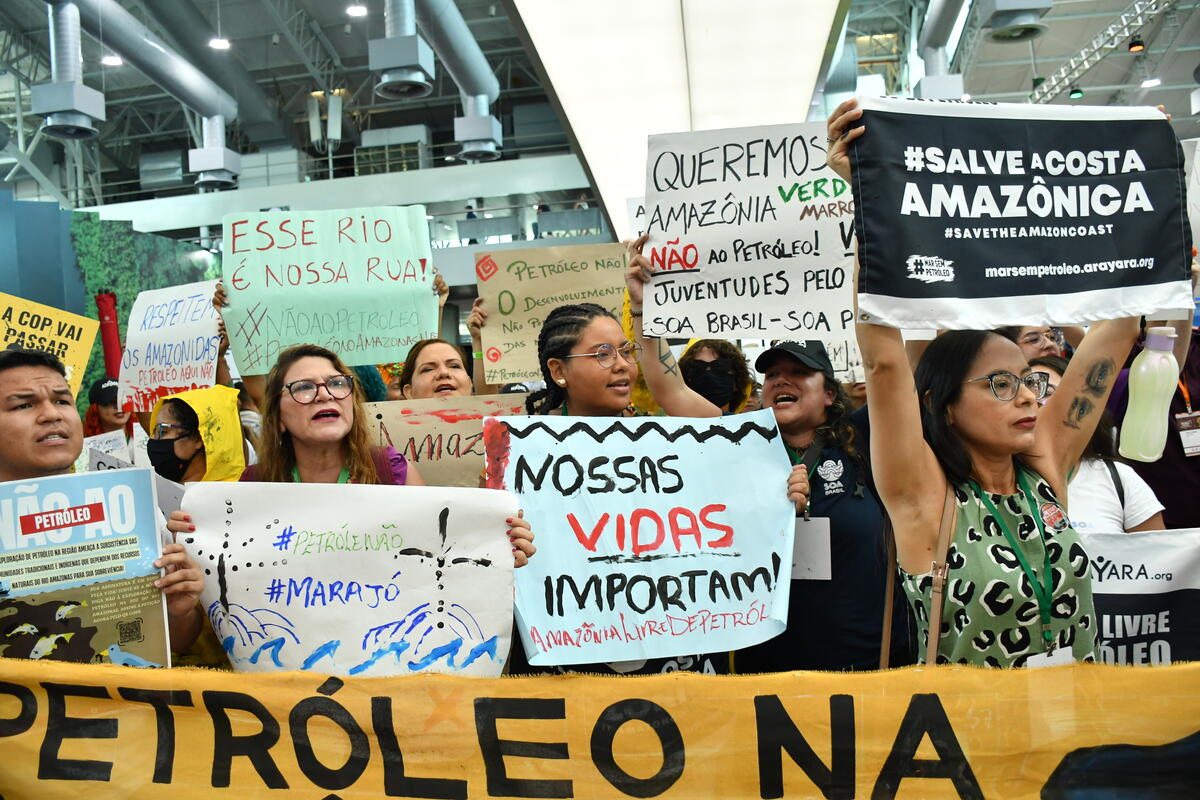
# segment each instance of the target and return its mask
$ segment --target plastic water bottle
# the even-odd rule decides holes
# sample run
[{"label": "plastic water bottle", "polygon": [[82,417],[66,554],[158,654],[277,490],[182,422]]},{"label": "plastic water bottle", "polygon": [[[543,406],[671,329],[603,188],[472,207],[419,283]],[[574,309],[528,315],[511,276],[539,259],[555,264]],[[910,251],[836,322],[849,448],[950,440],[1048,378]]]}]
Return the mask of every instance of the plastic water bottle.
[{"label": "plastic water bottle", "polygon": [[1175,331],[1169,327],[1153,327],[1148,329],[1146,347],[1133,361],[1129,376],[1129,402],[1120,433],[1119,451],[1122,457],[1144,462],[1157,461],[1162,455],[1168,430],[1169,408],[1179,377],[1179,367],[1173,354]]}]

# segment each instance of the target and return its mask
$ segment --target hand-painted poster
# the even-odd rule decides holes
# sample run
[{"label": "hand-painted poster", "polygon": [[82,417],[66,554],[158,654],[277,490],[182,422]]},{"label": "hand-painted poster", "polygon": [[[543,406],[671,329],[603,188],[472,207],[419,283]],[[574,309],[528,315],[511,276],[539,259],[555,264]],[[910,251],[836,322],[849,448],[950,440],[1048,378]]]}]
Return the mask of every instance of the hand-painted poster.
[{"label": "hand-painted poster", "polygon": [[825,123],[810,123],[664,134],[649,137],[644,226],[650,237],[643,252],[653,266],[662,270],[646,289],[643,322],[646,335],[679,337],[810,339],[832,342],[853,339],[852,247],[854,207],[850,187],[825,164]]},{"label": "hand-painted poster", "polygon": [[437,398],[370,403],[365,406],[374,444],[392,446],[417,468],[426,484],[432,486],[478,487],[485,465],[482,421],[485,416],[524,414],[526,393],[513,393],[500,395]]},{"label": "hand-painted poster", "polygon": [[105,662],[133,666],[170,666],[164,597],[154,585],[161,571],[152,564],[162,553],[154,500],[154,487],[149,469],[127,469],[0,483],[0,657],[86,662]]},{"label": "hand-painted poster", "polygon": [[217,312],[212,302],[216,281],[206,281],[140,292],[133,304],[127,326],[119,379],[119,400],[122,407],[135,412],[150,412],[157,400],[187,390],[214,386],[216,376],[216,364],[220,341]]},{"label": "hand-painted poster", "polygon": [[489,318],[481,332],[486,380],[493,385],[542,379],[536,348],[538,332],[547,314],[559,305],[588,302],[598,304],[619,316],[625,290],[624,273],[626,262],[625,247],[619,244],[594,244],[483,252],[475,256],[479,295],[485,299]]},{"label": "hand-painted poster", "polygon": [[1106,663],[1129,665],[1157,665],[1188,661],[1200,661],[1200,529],[1126,533],[1096,533],[1080,534],[1091,562],[1094,600],[1099,623],[1097,657]]},{"label": "hand-painted poster", "polygon": [[1184,210],[1181,148],[1167,120],[1154,108],[983,104],[886,98],[863,98],[865,133],[850,145],[856,206],[855,226],[860,261],[859,306],[862,321],[907,328],[987,329],[1010,324],[1036,325],[1086,322],[1140,315],[1171,318],[1191,317],[1193,306],[1187,269],[1192,245]]},{"label": "hand-painted poster", "polygon": [[736,649],[767,640],[784,631],[789,594],[795,511],[785,492],[790,468],[772,412],[764,411],[712,419],[533,417],[488,418],[485,422],[489,486],[514,491],[538,538],[538,553],[517,575],[517,614],[522,640],[531,665],[556,665],[633,660]]},{"label": "hand-painted poster", "polygon": [[351,676],[404,675],[427,671],[498,677],[507,658],[511,635],[513,558],[505,520],[518,512],[513,494],[479,489],[358,485],[200,482],[188,485],[181,508],[192,516],[196,531],[183,540],[206,574],[202,605],[235,670],[244,671],[305,670]]},{"label": "hand-painted poster", "polygon": [[319,211],[291,211],[225,215],[223,219],[227,250],[222,261],[222,278],[229,304],[222,312],[236,361],[243,375],[266,374],[280,351],[297,344],[314,343],[334,351],[350,364],[402,362],[413,342],[437,335],[438,315],[428,229],[423,205]]},{"label": "hand-painted poster", "polygon": [[63,362],[67,372],[66,378],[73,394],[78,396],[84,373],[99,325],[96,320],[0,292],[0,328],[3,332],[0,349],[12,347],[46,351],[56,356]]}]

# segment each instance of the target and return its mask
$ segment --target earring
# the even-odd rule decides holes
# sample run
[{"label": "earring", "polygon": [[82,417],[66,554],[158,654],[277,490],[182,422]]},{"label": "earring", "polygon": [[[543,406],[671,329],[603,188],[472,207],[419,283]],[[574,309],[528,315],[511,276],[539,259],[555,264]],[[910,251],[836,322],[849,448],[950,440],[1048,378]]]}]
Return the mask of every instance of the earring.
[{"label": "earring", "polygon": [[566,383],[566,379],[561,378],[557,380],[557,383],[562,386],[565,386],[567,382]]}]

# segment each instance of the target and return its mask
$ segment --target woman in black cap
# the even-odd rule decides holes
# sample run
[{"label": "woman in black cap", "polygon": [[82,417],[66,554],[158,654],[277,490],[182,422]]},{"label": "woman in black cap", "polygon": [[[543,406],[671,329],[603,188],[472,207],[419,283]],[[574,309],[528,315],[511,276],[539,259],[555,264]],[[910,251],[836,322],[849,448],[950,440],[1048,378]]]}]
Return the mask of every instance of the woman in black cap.
[{"label": "woman in black cap", "polygon": [[85,436],[93,436],[123,429],[127,440],[133,436],[133,424],[132,413],[118,408],[118,384],[116,380],[108,377],[104,377],[94,382],[89,391],[88,399],[90,404],[85,414],[83,422]]}]

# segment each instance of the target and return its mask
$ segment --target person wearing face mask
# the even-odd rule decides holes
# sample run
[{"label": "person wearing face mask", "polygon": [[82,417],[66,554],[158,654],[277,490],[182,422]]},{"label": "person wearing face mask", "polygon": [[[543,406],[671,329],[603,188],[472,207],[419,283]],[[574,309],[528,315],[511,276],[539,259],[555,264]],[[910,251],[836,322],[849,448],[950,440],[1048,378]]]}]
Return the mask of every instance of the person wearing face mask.
[{"label": "person wearing face mask", "polygon": [[219,385],[210,388],[187,391],[159,400],[151,416],[150,430],[151,437],[147,444],[147,454],[156,472],[163,477],[177,483],[200,481],[237,481],[246,466],[246,448],[242,438],[238,406],[238,390]]},{"label": "person wearing face mask", "polygon": [[753,381],[744,355],[733,343],[723,340],[705,339],[692,342],[679,359],[679,366],[684,382],[698,394],[726,413],[736,413],[740,411],[751,391]]}]

